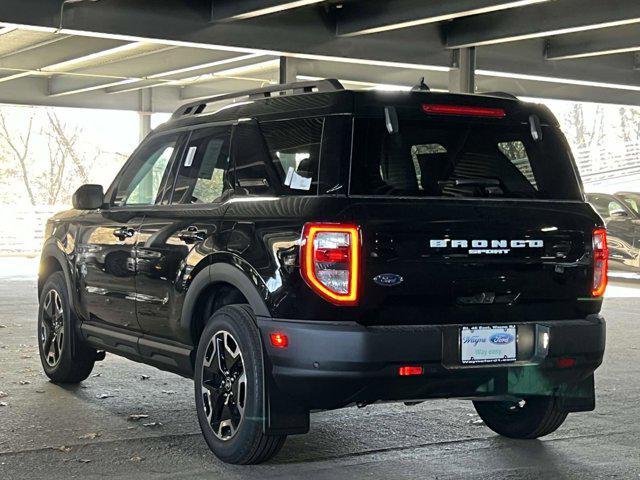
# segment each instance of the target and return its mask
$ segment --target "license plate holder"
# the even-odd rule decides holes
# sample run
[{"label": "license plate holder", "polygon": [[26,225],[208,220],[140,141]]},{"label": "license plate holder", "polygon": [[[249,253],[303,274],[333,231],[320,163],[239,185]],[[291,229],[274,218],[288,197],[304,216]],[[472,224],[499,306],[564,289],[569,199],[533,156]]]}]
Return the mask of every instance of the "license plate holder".
[{"label": "license plate holder", "polygon": [[517,358],[517,329],[516,325],[502,325],[500,326],[464,326],[460,328],[460,357],[461,363],[465,365],[503,363],[514,362]]}]

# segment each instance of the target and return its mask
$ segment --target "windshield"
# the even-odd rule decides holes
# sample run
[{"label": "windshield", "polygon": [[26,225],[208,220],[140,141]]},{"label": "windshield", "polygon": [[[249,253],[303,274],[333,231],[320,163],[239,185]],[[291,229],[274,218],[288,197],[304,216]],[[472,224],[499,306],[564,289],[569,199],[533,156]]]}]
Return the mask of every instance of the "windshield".
[{"label": "windshield", "polygon": [[561,133],[553,127],[542,127],[542,141],[533,141],[529,124],[511,124],[501,121],[480,121],[457,118],[435,121],[431,119],[400,119],[398,133],[389,134],[383,118],[357,118],[355,125],[351,194],[394,196],[481,197],[563,199],[581,200],[581,195],[570,153]]}]

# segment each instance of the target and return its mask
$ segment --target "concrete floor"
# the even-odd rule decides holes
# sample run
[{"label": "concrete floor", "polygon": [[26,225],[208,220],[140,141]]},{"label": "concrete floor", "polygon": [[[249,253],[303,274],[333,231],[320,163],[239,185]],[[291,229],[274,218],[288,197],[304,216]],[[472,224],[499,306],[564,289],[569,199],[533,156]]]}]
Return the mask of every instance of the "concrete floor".
[{"label": "concrete floor", "polygon": [[[479,421],[469,401],[430,401],[414,407],[382,405],[312,415],[311,434],[289,438],[281,452],[268,464],[252,467],[226,466],[214,458],[201,437],[195,415],[191,381],[110,355],[95,367],[94,375],[77,387],[59,387],[49,382],[40,369],[35,336],[36,306],[35,282],[29,268],[22,278],[9,277],[5,268],[0,276],[0,391],[5,393],[0,410],[0,479],[135,478],[297,478],[313,479],[390,478],[463,478],[480,477],[495,479],[586,478],[640,478],[640,286],[640,282],[614,285],[604,308],[608,321],[608,349],[605,362],[597,374],[597,411],[571,415],[559,432],[538,441],[515,441],[497,437]],[[146,414],[148,418],[137,421],[127,420],[130,414]]]}]

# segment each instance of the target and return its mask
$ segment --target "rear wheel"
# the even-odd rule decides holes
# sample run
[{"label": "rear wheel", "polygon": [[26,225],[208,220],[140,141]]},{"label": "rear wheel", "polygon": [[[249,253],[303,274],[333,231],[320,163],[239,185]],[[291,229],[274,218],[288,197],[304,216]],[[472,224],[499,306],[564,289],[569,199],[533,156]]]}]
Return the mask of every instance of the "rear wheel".
[{"label": "rear wheel", "polygon": [[558,429],[566,419],[568,413],[560,409],[556,397],[529,397],[517,402],[506,402],[480,401],[474,402],[474,406],[479,416],[490,429],[499,434],[507,437],[519,439],[533,439],[547,435]]},{"label": "rear wheel", "polygon": [[198,418],[202,432],[209,447],[216,456],[225,462],[236,464],[256,464],[266,461],[277,453],[284,443],[286,436],[268,436],[263,433],[263,411],[264,379],[261,341],[251,309],[245,305],[230,305],[218,310],[210,319],[202,335],[197,352],[195,370],[195,396]]},{"label": "rear wheel", "polygon": [[64,276],[62,272],[55,272],[45,281],[40,298],[38,317],[38,343],[41,362],[46,375],[55,383],[77,383],[86,379],[92,371],[96,357],[96,351],[88,347],[76,334],[73,322],[74,317],[69,305],[69,299]]}]

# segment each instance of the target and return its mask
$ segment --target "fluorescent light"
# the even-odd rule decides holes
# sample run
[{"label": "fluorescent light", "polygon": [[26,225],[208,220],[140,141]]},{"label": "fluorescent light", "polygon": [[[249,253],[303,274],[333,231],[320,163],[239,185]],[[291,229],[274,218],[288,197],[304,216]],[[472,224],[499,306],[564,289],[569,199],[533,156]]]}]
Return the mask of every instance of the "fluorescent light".
[{"label": "fluorescent light", "polygon": [[241,76],[244,74],[258,73],[271,70],[278,68],[280,63],[279,58],[274,60],[270,60],[250,65],[243,66],[220,71],[212,73],[215,76],[223,76],[234,77]]},{"label": "fluorescent light", "polygon": [[256,53],[230,58],[193,66],[183,68],[159,73],[147,76],[146,78],[150,79],[180,74],[202,69],[208,68],[251,59],[256,58],[263,56],[263,55]]},{"label": "fluorescent light", "polygon": [[517,0],[509,3],[500,3],[495,5],[479,8],[474,8],[431,17],[420,18],[391,24],[354,31],[355,32],[339,35],[345,37],[377,33],[399,29],[402,29],[432,23],[434,23],[456,19],[461,17],[488,13],[540,3],[546,2],[551,0]]},{"label": "fluorescent light", "polygon": [[264,55],[256,54],[251,54],[240,56],[193,66],[152,74],[140,79],[141,81],[155,79],[159,80],[157,83],[138,86],[132,86],[131,88],[119,89],[116,91],[106,92],[111,94],[120,93],[124,93],[145,88],[151,88],[161,86],[172,86],[199,81],[203,81],[214,77],[215,72],[205,74],[186,78],[170,80],[169,79],[163,80],[163,77],[170,76],[222,65],[239,61],[248,60],[254,58],[262,57]]},{"label": "fluorescent light", "polygon": [[[324,0],[298,0],[294,1],[288,2],[257,10],[250,11],[246,13],[233,16],[232,19],[243,20],[276,13],[288,10],[318,3],[320,3]],[[239,2],[235,0],[235,2]]]},{"label": "fluorescent light", "polygon": [[58,63],[46,66],[41,68],[42,71],[54,70],[52,71],[67,69],[75,65],[89,61],[109,56],[136,49],[146,44],[142,42],[133,42],[135,43],[130,43],[116,47],[100,51]]},{"label": "fluorescent light", "polygon": [[446,72],[450,72],[450,67],[434,65],[409,63],[404,62],[382,61],[376,60],[341,57],[322,55],[293,53],[289,52],[284,54],[291,57],[313,60],[332,61],[341,63],[345,63],[365,65],[412,69]]},{"label": "fluorescent light", "polygon": [[567,34],[614,27],[632,24],[640,22],[640,18],[631,18],[622,20],[577,26],[537,32],[491,39],[483,41],[474,41],[469,43],[449,45],[450,48],[462,48],[474,46],[481,46],[518,41],[551,36]]},{"label": "fluorescent light", "polygon": [[601,88],[606,88],[622,90],[636,91],[640,91],[640,86],[624,84],[609,83],[554,77],[513,73],[478,69],[476,72],[477,75],[525,80],[574,85],[587,86]]},{"label": "fluorescent light", "polygon": [[53,93],[48,96],[54,97],[58,97],[75,94],[83,93],[91,91],[98,90],[114,86],[119,85],[137,82],[143,79],[138,78],[130,78],[132,79],[120,80],[109,83],[78,88],[76,89],[54,93]]}]

